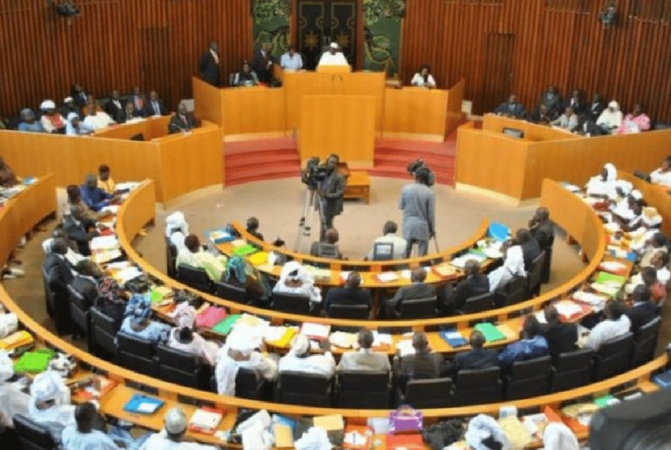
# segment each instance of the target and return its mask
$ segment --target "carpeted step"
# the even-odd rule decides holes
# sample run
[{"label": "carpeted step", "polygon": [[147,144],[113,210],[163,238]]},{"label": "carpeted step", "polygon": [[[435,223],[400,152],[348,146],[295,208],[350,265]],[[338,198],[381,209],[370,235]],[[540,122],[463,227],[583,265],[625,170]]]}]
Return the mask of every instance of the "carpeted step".
[{"label": "carpeted step", "polygon": [[225,185],[228,187],[236,185],[259,181],[286,178],[291,178],[298,177],[295,172],[277,172],[270,174],[265,174],[261,175],[257,174],[252,174],[248,176],[241,177],[237,176],[231,179],[226,179]]},{"label": "carpeted step", "polygon": [[[411,158],[409,159],[407,155],[399,153],[393,154],[375,154],[374,166],[397,166],[406,168],[409,163],[415,160],[415,158]],[[437,170],[440,168],[449,168],[454,166],[455,159],[451,157],[444,157],[438,158],[431,155],[421,155],[423,162],[428,166]]]},{"label": "carpeted step", "polygon": [[225,154],[226,156],[244,153],[253,153],[261,151],[269,151],[294,150],[297,154],[297,143],[295,139],[290,137],[280,137],[282,138],[262,139],[228,142],[224,146]]},{"label": "carpeted step", "polygon": [[298,167],[300,166],[300,160],[298,155],[295,150],[266,150],[268,151],[247,152],[230,155],[226,155],[225,160],[225,166],[228,168],[248,166],[274,164],[281,164],[290,163]]}]

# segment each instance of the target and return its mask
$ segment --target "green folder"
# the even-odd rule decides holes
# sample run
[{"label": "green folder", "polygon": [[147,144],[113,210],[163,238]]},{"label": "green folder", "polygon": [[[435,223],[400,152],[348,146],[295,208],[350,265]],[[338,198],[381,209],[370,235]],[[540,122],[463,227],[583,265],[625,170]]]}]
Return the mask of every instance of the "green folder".
[{"label": "green folder", "polygon": [[152,290],[150,294],[150,298],[152,303],[158,303],[163,300],[163,295],[159,292],[155,290]]},{"label": "green folder", "polygon": [[19,360],[15,363],[14,368],[15,373],[21,374],[26,373],[37,374],[43,372],[47,369],[49,363],[55,354],[54,350],[48,349],[37,349],[39,350],[24,353]]},{"label": "green folder", "polygon": [[604,408],[610,405],[615,398],[613,395],[608,394],[596,398],[595,397],[594,402],[599,408]]},{"label": "green folder", "polygon": [[613,286],[617,285],[619,287],[623,286],[627,281],[624,276],[615,275],[607,272],[598,272],[596,279],[596,283],[603,284]]},{"label": "green folder", "polygon": [[487,342],[492,342],[502,340],[507,337],[494,325],[490,323],[480,323],[475,326],[475,329],[481,332],[484,336]]},{"label": "green folder", "polygon": [[246,244],[246,245],[238,247],[233,249],[234,254],[239,256],[243,256],[254,253],[259,250],[253,245],[251,244]]},{"label": "green folder", "polygon": [[212,329],[215,332],[225,335],[229,334],[233,325],[234,325],[241,316],[240,314],[234,314],[228,316],[223,320],[213,326]]}]

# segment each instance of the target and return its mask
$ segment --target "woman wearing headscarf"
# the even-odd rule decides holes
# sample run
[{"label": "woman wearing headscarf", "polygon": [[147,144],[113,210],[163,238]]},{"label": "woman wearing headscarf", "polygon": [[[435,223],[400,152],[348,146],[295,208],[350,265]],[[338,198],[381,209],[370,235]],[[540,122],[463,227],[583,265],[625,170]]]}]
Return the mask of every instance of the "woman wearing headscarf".
[{"label": "woman wearing headscarf", "polygon": [[66,135],[73,136],[90,135],[94,130],[90,126],[86,124],[81,122],[79,116],[76,112],[70,112],[67,117],[66,131]]},{"label": "woman wearing headscarf", "polygon": [[18,414],[27,415],[29,410],[30,396],[25,393],[16,385],[7,381],[14,375],[13,363],[7,352],[0,351],[0,434],[7,428],[13,428],[12,418],[14,414]]},{"label": "woman wearing headscarf", "polygon": [[24,108],[20,113],[22,121],[19,123],[18,128],[19,131],[28,132],[39,132],[41,133],[45,131],[41,123],[37,121],[34,112],[29,108]]},{"label": "woman wearing headscarf", "polygon": [[638,133],[650,130],[650,118],[644,111],[644,106],[640,103],[636,103],[631,113],[627,114],[617,130],[617,135],[626,134]]},{"label": "woman wearing headscarf", "polygon": [[471,450],[509,450],[511,446],[508,439],[503,430],[495,419],[487,415],[479,414],[470,420],[468,426],[467,431],[465,435],[465,439]]},{"label": "woman wearing headscarf", "polygon": [[280,275],[280,279],[274,287],[272,292],[294,294],[304,296],[309,298],[312,303],[321,303],[322,299],[320,289],[314,286],[314,279],[298,261],[289,261],[283,267]]},{"label": "woman wearing headscarf", "polygon": [[189,226],[185,219],[184,215],[181,211],[177,211],[172,213],[166,217],[166,223],[165,236],[176,248],[178,252],[186,248],[184,241],[187,235],[189,235]]},{"label": "woman wearing headscarf", "polygon": [[414,86],[433,88],[437,86],[434,78],[430,72],[430,65],[425,64],[420,67],[419,72],[414,75],[411,81],[411,85]]},{"label": "woman wearing headscarf", "polygon": [[75,408],[70,402],[70,392],[60,375],[54,371],[49,370],[37,375],[30,387],[29,418],[35,422],[48,428],[55,442],[60,443],[63,429],[67,426],[75,424],[74,412]]},{"label": "woman wearing headscarf", "polygon": [[606,163],[599,175],[591,178],[585,187],[587,195],[610,198],[611,199],[616,198],[617,194],[616,191],[617,171],[614,165],[610,163]]},{"label": "woman wearing headscarf", "polygon": [[547,425],[545,428],[543,436],[544,450],[579,450],[579,444],[575,435],[565,424],[553,422]]},{"label": "woman wearing headscarf", "polygon": [[633,187],[632,183],[625,180],[617,180],[615,184],[616,197],[613,200],[613,204],[611,207],[611,212],[614,214],[619,215],[622,213],[626,213],[629,209],[629,196],[632,192]]},{"label": "woman wearing headscarf", "polygon": [[599,117],[596,122],[597,126],[601,127],[606,133],[610,134],[619,127],[622,123],[623,119],[623,115],[617,102],[613,100],[609,103],[607,108],[603,111]]},{"label": "woman wearing headscarf", "polygon": [[260,272],[254,268],[251,264],[247,263],[242,257],[235,255],[230,258],[227,263],[226,269],[221,278],[224,283],[237,287],[246,289],[246,297],[248,302],[267,302],[271,294],[271,290],[268,285],[267,281]]},{"label": "woman wearing headscarf", "polygon": [[278,369],[279,373],[289,371],[324,375],[330,378],[334,375],[336,366],[335,361],[330,351],[326,351],[322,354],[318,354],[310,355],[310,343],[308,338],[303,335],[297,335],[292,342],[290,351],[280,359]]},{"label": "woman wearing headscarf", "polygon": [[51,100],[45,100],[40,104],[40,109],[43,113],[40,121],[44,130],[49,133],[56,133],[65,134],[66,121],[61,114],[57,112],[55,103]]},{"label": "woman wearing headscarf", "polygon": [[514,245],[507,249],[505,258],[502,266],[489,273],[488,277],[489,279],[490,292],[494,292],[498,288],[504,286],[509,281],[517,276],[522,277],[526,277],[526,272],[524,266],[524,260],[522,247],[518,245]]}]

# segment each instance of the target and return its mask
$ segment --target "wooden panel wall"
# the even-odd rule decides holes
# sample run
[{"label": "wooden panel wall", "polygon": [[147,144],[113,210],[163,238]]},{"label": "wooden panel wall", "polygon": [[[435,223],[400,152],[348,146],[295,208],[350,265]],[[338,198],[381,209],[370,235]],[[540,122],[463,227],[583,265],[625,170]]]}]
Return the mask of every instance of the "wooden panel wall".
[{"label": "wooden panel wall", "polygon": [[144,91],[157,90],[171,109],[181,98],[191,98],[191,76],[197,74],[198,59],[206,51],[209,39],[215,39],[220,45],[222,80],[228,78],[227,74],[238,68],[242,60],[252,57],[252,20],[249,0],[76,0],[82,16],[70,22],[52,13],[44,0],[0,0],[0,98],[0,115],[14,115],[24,106],[36,107],[44,98],[51,98],[58,103],[69,93],[71,84],[76,81],[101,98],[116,88],[125,93],[138,83]]},{"label": "wooden panel wall", "polygon": [[[450,86],[463,77],[467,80],[465,98],[475,100],[475,112],[481,113],[483,106],[488,104],[484,82],[492,77],[484,72],[484,47],[488,33],[509,33],[515,35],[511,88],[528,108],[535,106],[542,92],[550,84],[557,84],[563,94],[580,87],[590,96],[596,91],[602,92],[605,97],[617,99],[627,111],[637,101],[646,102],[652,119],[671,122],[671,84],[668,80],[671,72],[671,27],[668,20],[671,13],[671,4],[663,9],[661,17],[655,18],[655,8],[644,6],[650,3],[664,3],[664,0],[618,0],[619,19],[616,26],[607,30],[598,22],[598,14],[607,1],[595,0],[407,0],[407,11],[403,27],[402,52],[402,73],[404,81],[408,81],[423,62],[429,63],[440,86]],[[506,92],[498,101],[503,102],[507,96]]]}]

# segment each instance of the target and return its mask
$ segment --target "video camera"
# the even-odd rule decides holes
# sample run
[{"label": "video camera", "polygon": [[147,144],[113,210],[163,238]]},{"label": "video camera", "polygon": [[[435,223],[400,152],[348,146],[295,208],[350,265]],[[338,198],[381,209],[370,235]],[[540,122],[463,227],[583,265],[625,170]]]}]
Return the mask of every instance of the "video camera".
[{"label": "video camera", "polygon": [[409,173],[414,177],[419,169],[425,169],[428,173],[428,186],[433,186],[435,183],[435,176],[429,167],[425,165],[422,159],[419,158],[414,161],[408,164],[407,169],[408,173]]},{"label": "video camera", "polygon": [[306,166],[302,173],[301,177],[301,181],[305,184],[311,189],[317,189],[320,182],[327,178],[328,173],[328,169],[324,165],[320,165],[320,161],[319,157],[314,156],[307,160]]}]

